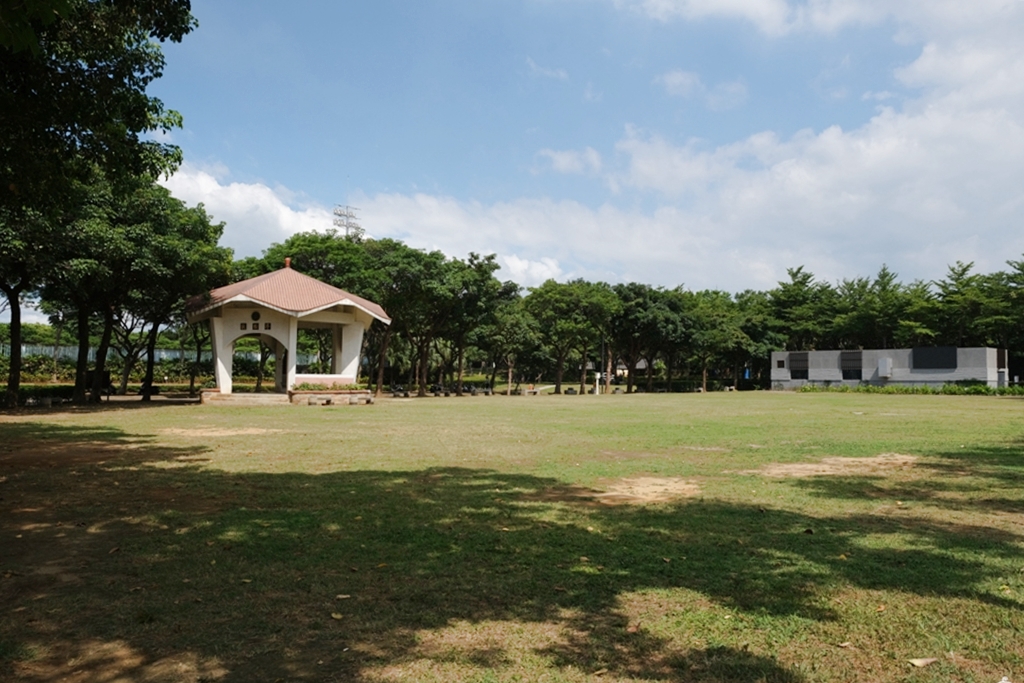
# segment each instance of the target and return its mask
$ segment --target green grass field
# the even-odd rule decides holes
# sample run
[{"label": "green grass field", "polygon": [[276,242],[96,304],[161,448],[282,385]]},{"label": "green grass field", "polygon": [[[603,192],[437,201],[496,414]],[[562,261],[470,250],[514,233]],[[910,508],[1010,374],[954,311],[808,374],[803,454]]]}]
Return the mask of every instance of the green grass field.
[{"label": "green grass field", "polygon": [[838,394],[725,393],[682,395],[479,397],[386,400],[374,406],[237,408],[215,406],[111,403],[98,409],[0,414],[0,679],[30,681],[979,681],[1024,681],[1024,401],[1012,398]]}]

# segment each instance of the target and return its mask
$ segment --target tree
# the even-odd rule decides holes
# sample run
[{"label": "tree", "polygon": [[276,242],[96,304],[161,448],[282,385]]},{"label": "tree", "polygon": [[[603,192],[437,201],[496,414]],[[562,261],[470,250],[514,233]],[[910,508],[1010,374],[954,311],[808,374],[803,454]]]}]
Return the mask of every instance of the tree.
[{"label": "tree", "polygon": [[667,390],[672,393],[674,373],[679,357],[689,349],[693,327],[692,315],[690,309],[691,299],[681,287],[666,291],[657,291],[658,311],[655,317],[655,324],[657,328],[657,335],[652,345],[651,358],[657,353],[664,359],[666,367]]},{"label": "tree", "polygon": [[375,359],[376,379],[376,392],[378,396],[382,393],[385,366],[396,330],[404,331],[404,322],[411,314],[409,309],[415,304],[423,260],[420,252],[409,247],[400,241],[391,239],[365,240],[361,244],[367,256],[366,267],[363,276],[366,286],[367,296],[383,307],[392,320],[391,325],[372,325],[367,336],[367,348],[376,352],[369,354]]},{"label": "tree", "polygon": [[180,150],[174,146],[143,139],[144,132],[180,126],[181,117],[145,92],[149,84],[163,72],[164,60],[157,41],[179,41],[196,26],[188,0],[69,0],[63,1],[27,0],[17,5],[4,3],[0,20],[0,205],[15,213],[34,211],[44,214],[68,192],[73,181],[91,174],[93,165],[102,168],[113,182],[170,170],[180,162]]},{"label": "tree", "polygon": [[7,48],[14,52],[28,50],[37,56],[40,52],[38,31],[51,24],[59,18],[67,18],[72,8],[73,0],[21,0],[20,2],[0,4],[0,48]]},{"label": "tree", "polygon": [[835,308],[836,298],[835,291],[828,283],[816,282],[812,274],[799,267],[787,270],[790,282],[779,282],[777,287],[768,293],[774,309],[773,317],[780,322],[780,330],[786,337],[786,349],[791,350],[809,350],[817,348],[833,348],[833,323],[836,313]]},{"label": "tree", "polygon": [[741,320],[741,328],[750,341],[745,363],[749,367],[752,380],[762,387],[769,387],[771,366],[770,362],[771,352],[784,349],[786,340],[778,320],[774,316],[774,311],[767,292],[747,290],[738,294],[734,297]]},{"label": "tree", "polygon": [[694,294],[692,347],[694,358],[701,369],[702,381],[702,391],[706,392],[709,367],[714,360],[721,360],[749,345],[749,340],[742,330],[737,308],[730,295],[720,291],[704,291]]},{"label": "tree", "polygon": [[659,333],[655,304],[656,290],[649,285],[632,282],[627,284],[617,284],[612,288],[618,299],[617,308],[609,323],[610,334],[615,350],[615,355],[624,361],[627,371],[627,393],[632,392],[636,383],[636,367]]},{"label": "tree", "polygon": [[467,261],[456,260],[452,262],[452,309],[446,334],[452,343],[457,356],[455,389],[458,396],[462,395],[465,353],[469,335],[492,317],[499,302],[517,296],[519,290],[518,286],[510,282],[502,284],[493,275],[500,268],[494,254],[483,257],[471,252]]},{"label": "tree", "polygon": [[59,233],[67,228],[66,209],[79,203],[74,194],[82,181],[88,182],[98,166],[116,184],[172,170],[181,160],[178,147],[141,138],[145,132],[179,126],[182,117],[145,93],[147,86],[161,74],[164,61],[156,40],[179,40],[195,26],[188,0],[25,0],[0,6],[0,246],[0,289],[11,304],[12,352],[5,402],[15,402],[20,382],[20,296],[47,278],[57,261],[52,248]]},{"label": "tree", "polygon": [[161,326],[170,321],[176,312],[182,310],[187,299],[228,283],[231,270],[231,250],[217,246],[225,225],[212,223],[203,206],[187,207],[164,188],[154,184],[135,197],[132,205],[140,234],[145,236],[145,248],[133,263],[133,307],[151,324],[147,339],[147,362],[143,387],[143,400],[148,401],[152,387],[156,341]]},{"label": "tree", "polygon": [[[604,282],[590,283],[578,280],[572,283],[578,300],[579,315],[582,322],[577,339],[577,349],[580,359],[580,393],[586,393],[586,379],[589,354],[601,344],[602,339],[608,334],[612,318],[619,308],[619,301],[611,287]],[[599,362],[594,368],[601,367]]]},{"label": "tree", "polygon": [[536,351],[542,345],[537,321],[526,309],[521,298],[517,296],[511,299],[500,301],[496,306],[491,320],[478,329],[478,345],[487,350],[493,364],[489,386],[493,388],[499,363],[504,365],[506,370],[506,394],[510,394],[518,362],[523,357]]},{"label": "tree", "polygon": [[245,276],[249,277],[283,268],[286,258],[290,258],[292,267],[309,276],[331,285],[361,296],[366,288],[367,251],[362,244],[349,240],[332,228],[322,232],[312,231],[294,234],[282,243],[275,243],[263,252],[263,256],[258,263],[257,271]]},{"label": "tree", "polygon": [[580,347],[583,338],[591,333],[592,326],[586,315],[586,292],[589,284],[580,279],[563,284],[550,279],[538,287],[532,288],[524,301],[525,308],[538,321],[541,336],[555,361],[556,375],[555,393],[561,393],[565,366],[572,353]]},{"label": "tree", "polygon": [[10,312],[9,339],[11,350],[6,390],[2,404],[9,406],[16,405],[21,381],[22,309],[22,299],[31,291],[40,285],[44,277],[53,267],[56,256],[52,247],[54,235],[53,224],[36,211],[21,211],[16,219],[7,207],[0,206],[0,288]]}]

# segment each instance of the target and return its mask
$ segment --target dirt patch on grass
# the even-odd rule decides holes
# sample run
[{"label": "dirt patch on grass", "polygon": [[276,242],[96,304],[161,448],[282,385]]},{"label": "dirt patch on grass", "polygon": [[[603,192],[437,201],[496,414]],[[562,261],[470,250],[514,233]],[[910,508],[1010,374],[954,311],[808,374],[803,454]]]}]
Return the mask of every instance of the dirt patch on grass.
[{"label": "dirt patch on grass", "polygon": [[174,428],[160,430],[162,433],[177,436],[201,438],[209,438],[239,436],[249,436],[279,433],[285,431],[278,429],[252,428],[238,428],[234,429],[222,428],[198,428],[194,429]]},{"label": "dirt patch on grass", "polygon": [[600,481],[597,488],[577,486],[557,486],[518,496],[518,500],[533,502],[563,502],[578,505],[598,507],[605,505],[638,505],[665,502],[700,495],[699,483],[678,478],[671,478],[647,476]]},{"label": "dirt patch on grass", "polygon": [[617,480],[606,485],[605,491],[593,494],[593,498],[604,504],[642,504],[664,502],[700,495],[700,488],[697,483],[678,478],[646,477],[636,477]]},{"label": "dirt patch on grass", "polygon": [[66,467],[84,465],[101,465],[108,461],[137,455],[146,444],[123,443],[114,445],[106,442],[98,441],[67,444],[58,442],[52,443],[26,442],[16,441],[6,450],[0,449],[0,464],[13,467]]},{"label": "dirt patch on grass", "polygon": [[122,641],[106,642],[94,640],[75,645],[60,644],[38,647],[37,651],[44,655],[35,661],[17,662],[14,666],[15,675],[22,681],[160,681],[188,683],[195,681],[216,681],[224,678],[228,672],[215,658],[203,658],[191,653],[184,653],[151,661],[143,654]]},{"label": "dirt patch on grass", "polygon": [[894,453],[885,453],[876,456],[860,458],[850,457],[827,457],[815,463],[770,463],[758,469],[734,472],[738,474],[757,475],[774,478],[800,478],[818,476],[852,476],[879,475],[913,468],[917,460],[916,456]]}]

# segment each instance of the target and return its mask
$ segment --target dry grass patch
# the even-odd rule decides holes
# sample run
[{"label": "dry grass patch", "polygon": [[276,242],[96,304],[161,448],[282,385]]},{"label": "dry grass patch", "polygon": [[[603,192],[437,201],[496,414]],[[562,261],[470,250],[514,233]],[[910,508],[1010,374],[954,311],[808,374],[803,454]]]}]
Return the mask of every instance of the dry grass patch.
[{"label": "dry grass patch", "polygon": [[250,436],[281,433],[285,430],[278,429],[252,428],[195,428],[191,429],[177,428],[169,428],[161,430],[162,433],[175,436],[181,436],[193,438],[211,438],[241,436]]},{"label": "dry grass patch", "polygon": [[772,478],[800,478],[818,476],[875,476],[888,474],[897,471],[904,471],[912,469],[919,458],[915,456],[895,453],[885,453],[872,457],[826,457],[816,463],[769,463],[757,469],[740,471],[735,474],[752,475],[759,475]]},{"label": "dry grass patch", "polygon": [[175,683],[214,682],[222,679],[229,673],[216,658],[204,658],[192,653],[182,653],[149,661],[147,656],[122,641],[107,642],[92,640],[74,644],[64,642],[33,648],[42,655],[38,660],[14,663],[13,672],[17,679],[24,682],[65,681],[72,683],[84,683],[90,681],[102,681],[106,683],[144,683],[148,682]]},{"label": "dry grass patch", "polygon": [[694,497],[700,494],[700,488],[697,483],[679,478],[643,476],[623,479],[608,484],[605,491],[593,494],[593,498],[605,504],[642,504],[670,502],[674,500]]}]

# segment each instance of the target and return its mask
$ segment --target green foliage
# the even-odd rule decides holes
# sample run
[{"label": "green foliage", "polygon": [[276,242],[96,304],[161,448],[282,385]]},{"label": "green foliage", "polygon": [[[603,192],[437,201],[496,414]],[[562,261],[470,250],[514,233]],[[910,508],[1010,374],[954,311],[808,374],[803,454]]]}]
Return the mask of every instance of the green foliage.
[{"label": "green foliage", "polygon": [[1020,385],[1016,386],[992,387],[980,382],[970,381],[961,381],[944,384],[938,387],[929,385],[890,385],[880,386],[867,384],[853,385],[807,384],[800,387],[798,391],[804,393],[855,393],[905,395],[946,395],[969,396],[1024,396],[1024,386]]},{"label": "green foliage", "polygon": [[295,391],[352,391],[365,389],[365,385],[360,384],[328,385],[320,383],[314,383],[304,382],[296,385],[293,389]]},{"label": "green foliage", "polygon": [[177,147],[143,139],[144,132],[181,126],[181,116],[164,108],[160,100],[146,95],[146,87],[163,72],[164,59],[157,41],[179,41],[196,26],[188,0],[150,0],[141,3],[109,2],[105,0],[32,0],[14,5],[4,2],[0,17],[0,154],[0,205],[21,213],[28,208],[47,215],[59,210],[70,181],[90,172],[91,165],[99,165],[113,178],[153,177],[174,167],[181,159]]}]

